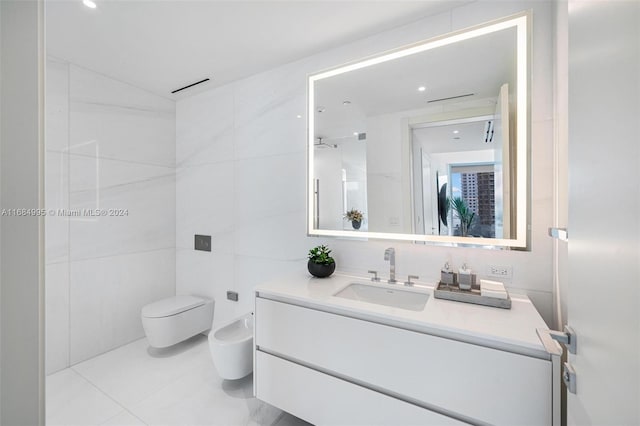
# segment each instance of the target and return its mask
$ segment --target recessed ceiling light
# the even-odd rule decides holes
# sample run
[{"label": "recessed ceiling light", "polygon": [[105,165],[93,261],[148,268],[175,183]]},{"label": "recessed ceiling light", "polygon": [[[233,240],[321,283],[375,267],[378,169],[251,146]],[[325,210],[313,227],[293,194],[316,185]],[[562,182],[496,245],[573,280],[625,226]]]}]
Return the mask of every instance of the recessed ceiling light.
[{"label": "recessed ceiling light", "polygon": [[302,115],[298,114],[296,117],[296,118],[301,119],[302,117]]},{"label": "recessed ceiling light", "polygon": [[318,113],[322,113],[326,111],[326,108],[322,106],[318,106],[320,107],[317,107],[317,111]]},{"label": "recessed ceiling light", "polygon": [[358,136],[359,134],[359,132],[353,132],[354,137],[355,136]]},{"label": "recessed ceiling light", "polygon": [[426,88],[425,86],[420,86],[418,89],[418,91],[423,92],[427,89]]},{"label": "recessed ceiling light", "polygon": [[91,0],[83,0],[83,4],[88,7],[92,9],[95,9],[97,6],[95,2]]},{"label": "recessed ceiling light", "polygon": [[454,129],[453,134],[458,134],[459,132],[459,130],[455,130]]},{"label": "recessed ceiling light", "polygon": [[351,101],[347,100],[344,100],[343,103],[344,106],[347,106],[351,104]]}]

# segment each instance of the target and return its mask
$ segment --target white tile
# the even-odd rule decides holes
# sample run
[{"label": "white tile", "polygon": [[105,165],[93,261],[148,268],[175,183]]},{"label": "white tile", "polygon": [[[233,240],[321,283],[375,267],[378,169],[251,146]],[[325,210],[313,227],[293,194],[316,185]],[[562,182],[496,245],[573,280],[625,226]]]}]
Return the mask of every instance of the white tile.
[{"label": "white tile", "polygon": [[234,148],[233,129],[234,119],[234,100],[233,85],[227,85],[178,101],[176,105],[176,161],[178,166],[209,164],[233,160]]},{"label": "white tile", "polygon": [[223,235],[232,232],[235,219],[234,201],[235,197],[234,172],[234,162],[228,161],[216,164],[185,167],[178,168],[176,175],[176,212],[177,246],[183,248],[193,248],[193,243],[194,234],[212,235],[213,248],[231,253],[234,247],[228,245],[229,240]]},{"label": "white tile", "polygon": [[107,159],[98,157],[71,154],[69,157],[69,192],[95,191],[112,187],[135,183],[139,183],[161,178],[172,178],[175,173],[175,168],[167,166],[159,166],[133,162]]},{"label": "white tile", "polygon": [[258,257],[265,259],[282,260],[298,260],[306,258],[309,247],[305,237],[306,231],[306,225],[305,210],[300,209],[296,211],[272,216],[266,216],[259,220],[247,221],[237,226],[235,234],[235,251],[238,255]]},{"label": "white tile", "polygon": [[[145,162],[151,164],[175,166],[175,103],[169,100],[129,85],[75,66],[71,64],[69,85],[70,101],[70,148],[72,153],[87,155],[96,155],[106,158]],[[99,146],[99,150],[95,150],[95,145]]]},{"label": "white tile", "polygon": [[121,82],[101,74],[96,73],[73,64],[70,64],[70,94],[72,101],[86,103],[90,103],[112,105],[120,105],[133,109],[169,112],[173,113],[175,110],[175,102],[171,100],[157,95],[129,84]]},{"label": "white tile", "polygon": [[[72,102],[70,109],[70,152],[74,154],[93,156],[97,155],[103,158],[126,160],[158,165],[175,166],[175,117],[173,113],[165,112],[145,111],[118,106],[77,103]],[[95,145],[100,146],[97,151]]]},{"label": "white tile", "polygon": [[128,411],[124,411],[119,414],[103,423],[101,425],[116,426],[134,426],[145,425],[145,423],[143,422]]},{"label": "white tile", "polygon": [[45,363],[47,375],[62,369],[69,367],[69,267],[67,262],[54,264],[45,266],[45,308],[46,328],[45,332],[46,342],[46,356]]},{"label": "white tile", "polygon": [[304,152],[241,160],[237,162],[234,176],[235,180],[235,208],[236,224],[242,224],[249,221],[258,222],[265,217],[278,215],[305,209],[306,203],[306,152]]},{"label": "white tile", "polygon": [[124,209],[128,213],[123,216],[73,217],[70,221],[70,259],[75,260],[120,254],[130,252],[137,252],[171,247],[175,247],[175,176],[167,176],[109,188],[71,193],[71,209]]},{"label": "white tile", "polygon": [[45,261],[47,264],[68,261],[69,255],[69,219],[63,215],[58,215],[58,209],[68,209],[69,203],[68,155],[64,153],[52,151],[45,152],[45,208],[48,210],[53,210],[55,214],[48,214],[45,219],[45,241],[46,245],[45,254]]},{"label": "white tile", "polygon": [[173,382],[171,386],[166,387],[133,407],[132,412],[149,424],[182,425],[186,424],[195,425],[218,425],[222,426],[258,424],[271,425],[280,416],[281,411],[265,404],[252,397],[252,375],[238,381],[229,381],[223,380],[218,376],[212,365],[203,365],[201,370],[195,370]]},{"label": "white tile", "polygon": [[235,256],[231,254],[221,253],[216,251],[206,252],[184,249],[178,249],[176,253],[176,294],[190,294],[204,296],[215,299],[213,326],[234,317],[237,303],[226,300],[226,290],[235,290],[234,271]]},{"label": "white tile", "polygon": [[175,249],[161,250],[78,261],[72,261],[71,266],[70,318],[71,330],[70,338],[71,342],[70,356],[72,365],[137,339],[144,336],[140,315],[141,310],[144,305],[175,294]]},{"label": "white tile", "polygon": [[69,88],[69,67],[68,63],[52,58],[47,58],[46,65],[46,96],[45,111],[46,115],[45,126],[45,146],[47,151],[63,152],[68,148],[69,128],[69,98],[68,94]]},{"label": "white tile", "polygon": [[306,148],[306,120],[298,119],[296,115],[303,114],[306,109],[306,86],[307,82],[306,73],[298,67],[289,65],[242,80],[234,83],[235,93],[235,153],[236,159],[259,157],[294,152],[304,152]]},{"label": "white tile", "polygon": [[76,365],[74,369],[85,377],[115,400],[129,409],[132,413],[146,422],[149,422],[135,410],[130,410],[134,405],[165,388],[173,388],[176,381],[194,371],[199,373],[207,368],[213,369],[212,360],[209,352],[207,336],[199,335],[191,339],[168,348],[161,350],[150,348],[146,339],[142,339]]},{"label": "white tile", "polygon": [[66,369],[47,377],[46,384],[46,425],[98,425],[123,411],[122,407],[78,374],[71,369]]}]

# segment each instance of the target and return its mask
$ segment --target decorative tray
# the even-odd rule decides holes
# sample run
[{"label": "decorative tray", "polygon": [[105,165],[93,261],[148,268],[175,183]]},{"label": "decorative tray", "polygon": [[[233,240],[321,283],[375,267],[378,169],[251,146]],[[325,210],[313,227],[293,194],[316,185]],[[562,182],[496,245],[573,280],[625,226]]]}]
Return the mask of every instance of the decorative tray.
[{"label": "decorative tray", "polygon": [[502,299],[484,296],[481,295],[479,285],[472,285],[471,290],[461,290],[457,284],[448,285],[440,282],[434,290],[434,297],[436,298],[462,302],[482,305],[506,309],[510,309],[512,302],[507,292],[507,299]]}]

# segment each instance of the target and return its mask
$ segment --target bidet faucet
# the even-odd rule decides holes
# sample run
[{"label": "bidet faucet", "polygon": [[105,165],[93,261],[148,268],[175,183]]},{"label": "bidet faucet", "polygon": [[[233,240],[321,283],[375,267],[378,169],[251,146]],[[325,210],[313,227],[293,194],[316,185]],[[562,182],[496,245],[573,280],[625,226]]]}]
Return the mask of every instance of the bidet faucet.
[{"label": "bidet faucet", "polygon": [[384,260],[390,262],[390,276],[388,282],[388,283],[393,284],[397,282],[395,278],[395,249],[393,248],[387,248],[385,251],[384,256]]}]

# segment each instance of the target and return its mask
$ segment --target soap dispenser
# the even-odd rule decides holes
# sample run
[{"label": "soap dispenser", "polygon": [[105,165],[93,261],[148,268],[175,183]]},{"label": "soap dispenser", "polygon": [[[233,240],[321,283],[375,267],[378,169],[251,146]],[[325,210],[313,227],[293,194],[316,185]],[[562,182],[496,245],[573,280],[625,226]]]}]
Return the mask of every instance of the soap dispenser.
[{"label": "soap dispenser", "polygon": [[452,271],[448,262],[446,262],[442,270],[441,271],[441,282],[442,284],[446,284],[447,286],[451,285],[455,285],[457,281],[456,277],[456,273]]},{"label": "soap dispenser", "polygon": [[468,269],[466,264],[462,264],[464,265],[459,269],[458,276],[458,285],[461,290],[471,290],[473,285],[475,285],[476,277],[473,273],[471,269]]}]

